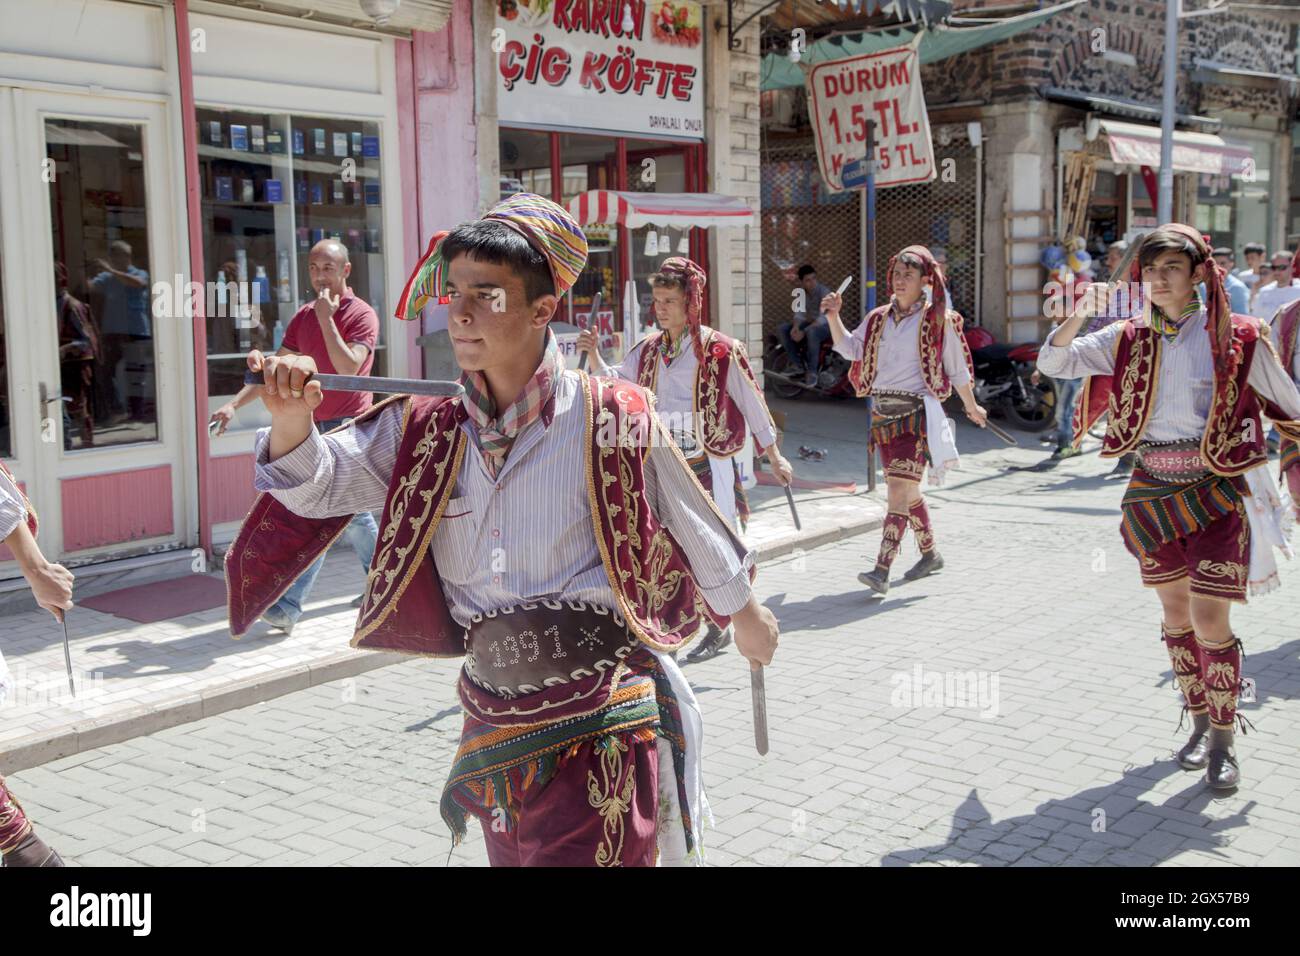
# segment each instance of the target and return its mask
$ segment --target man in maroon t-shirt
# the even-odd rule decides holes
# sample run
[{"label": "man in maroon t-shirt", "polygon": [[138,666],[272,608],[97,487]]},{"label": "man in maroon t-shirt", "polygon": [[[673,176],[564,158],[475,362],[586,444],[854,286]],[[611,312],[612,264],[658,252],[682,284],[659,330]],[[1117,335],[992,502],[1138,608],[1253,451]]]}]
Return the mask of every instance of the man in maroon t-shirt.
[{"label": "man in maroon t-shirt", "polygon": [[[290,322],[277,355],[300,354],[311,356],[322,373],[369,375],[380,325],[375,311],[346,285],[351,269],[347,247],[337,240],[325,239],[313,246],[309,258],[309,274],[317,299],[299,309]],[[324,559],[323,554],[264,616],[264,620],[287,633],[292,632]],[[313,413],[318,431],[328,431],[371,407],[371,393],[330,391]],[[345,533],[366,573],[369,569],[377,537],[377,525],[370,512],[362,512],[348,526]],[[245,386],[231,401],[216,411],[210,421],[223,433],[239,407],[256,398],[259,385]]]}]

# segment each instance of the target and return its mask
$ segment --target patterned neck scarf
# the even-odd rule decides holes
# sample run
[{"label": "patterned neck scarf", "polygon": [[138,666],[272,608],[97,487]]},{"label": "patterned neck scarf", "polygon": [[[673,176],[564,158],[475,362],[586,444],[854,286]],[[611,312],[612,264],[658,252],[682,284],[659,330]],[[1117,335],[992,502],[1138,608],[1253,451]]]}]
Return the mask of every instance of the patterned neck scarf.
[{"label": "patterned neck scarf", "polygon": [[923,309],[927,303],[924,295],[905,310],[898,301],[896,297],[891,297],[891,314],[896,324],[900,324]]},{"label": "patterned neck scarf", "polygon": [[659,341],[659,350],[665,366],[670,366],[673,360],[683,352],[685,345],[691,334],[685,329],[678,333],[675,341],[671,341],[666,333],[661,334]]},{"label": "patterned neck scarf", "polygon": [[1151,311],[1151,327],[1167,341],[1171,341],[1177,337],[1180,331],[1187,321],[1201,312],[1202,304],[1198,294],[1194,294],[1191,300],[1182,310],[1178,319],[1174,320],[1170,318],[1158,307],[1153,305]]},{"label": "patterned neck scarf", "polygon": [[505,410],[498,416],[485,376],[480,372],[464,372],[459,380],[466,391],[462,401],[470,418],[476,424],[479,446],[490,474],[495,479],[502,467],[515,439],[525,427],[541,416],[554,395],[563,367],[555,337],[548,327],[546,344],[540,364],[521,392]]}]

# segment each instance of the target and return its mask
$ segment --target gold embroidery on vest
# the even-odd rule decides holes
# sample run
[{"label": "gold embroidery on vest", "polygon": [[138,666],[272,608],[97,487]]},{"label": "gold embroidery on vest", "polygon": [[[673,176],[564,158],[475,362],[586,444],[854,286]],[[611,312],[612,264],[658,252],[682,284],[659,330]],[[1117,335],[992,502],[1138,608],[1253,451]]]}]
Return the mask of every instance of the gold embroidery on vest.
[{"label": "gold embroidery on vest", "polygon": [[1159,337],[1148,329],[1138,330],[1130,348],[1126,367],[1119,372],[1119,379],[1109,397],[1109,420],[1107,430],[1107,444],[1115,442],[1117,446],[1109,449],[1110,458],[1124,453],[1134,448],[1144,432],[1154,406],[1159,383],[1160,357],[1161,353]]}]

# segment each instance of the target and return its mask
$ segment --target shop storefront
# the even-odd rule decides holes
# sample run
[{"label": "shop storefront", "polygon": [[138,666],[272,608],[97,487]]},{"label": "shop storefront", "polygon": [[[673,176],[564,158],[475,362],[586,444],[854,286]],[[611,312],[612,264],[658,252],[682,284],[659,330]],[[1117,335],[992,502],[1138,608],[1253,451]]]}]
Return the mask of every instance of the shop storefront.
[{"label": "shop storefront", "polygon": [[[705,70],[701,6],[673,0],[635,0],[625,3],[578,0],[553,15],[547,0],[500,0],[495,16],[503,39],[496,72],[501,197],[524,190],[540,193],[567,207],[579,195],[595,189],[675,194],[707,191],[704,134]],[[627,311],[634,308],[643,319],[649,316],[650,288],[646,280],[669,255],[687,255],[707,266],[707,247],[703,229],[664,230],[648,225],[633,229],[601,223],[587,226],[590,262],[562,308],[561,318],[585,325],[594,295],[601,294],[600,326],[630,341]]]},{"label": "shop storefront", "polygon": [[[23,0],[0,0],[0,163],[14,175],[0,176],[0,456],[25,483],[40,513],[45,553],[72,565],[181,556],[229,538],[251,501],[252,431],[266,420],[259,402],[243,407],[226,435],[208,440],[207,417],[239,390],[247,349],[277,347],[293,313],[313,296],[307,277],[307,251],[320,238],[335,237],[349,248],[352,287],[382,318],[375,374],[410,374],[414,360],[409,331],[389,316],[417,247],[397,202],[414,160],[401,157],[415,119],[403,112],[397,60],[413,54],[400,29],[439,29],[450,4],[414,4],[413,19],[376,32],[343,17],[313,22],[243,10],[227,3],[46,0],[36,18]],[[0,582],[17,575],[0,548]]]}]

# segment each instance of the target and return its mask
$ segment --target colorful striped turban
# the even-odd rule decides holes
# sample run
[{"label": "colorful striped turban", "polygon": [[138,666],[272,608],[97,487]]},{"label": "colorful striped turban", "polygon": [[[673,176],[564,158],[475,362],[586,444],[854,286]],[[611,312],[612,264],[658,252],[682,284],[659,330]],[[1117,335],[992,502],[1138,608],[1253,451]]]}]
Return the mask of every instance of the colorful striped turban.
[{"label": "colorful striped turban", "polygon": [[[518,193],[501,202],[482,218],[486,221],[499,221],[522,236],[546,259],[554,282],[556,295],[563,295],[574,283],[587,261],[588,247],[585,234],[566,209],[536,194]],[[441,244],[450,232],[442,231],[434,235],[425,254],[417,264],[400,297],[396,312],[398,319],[416,320],[426,304],[445,295],[445,263],[441,255]]]}]

